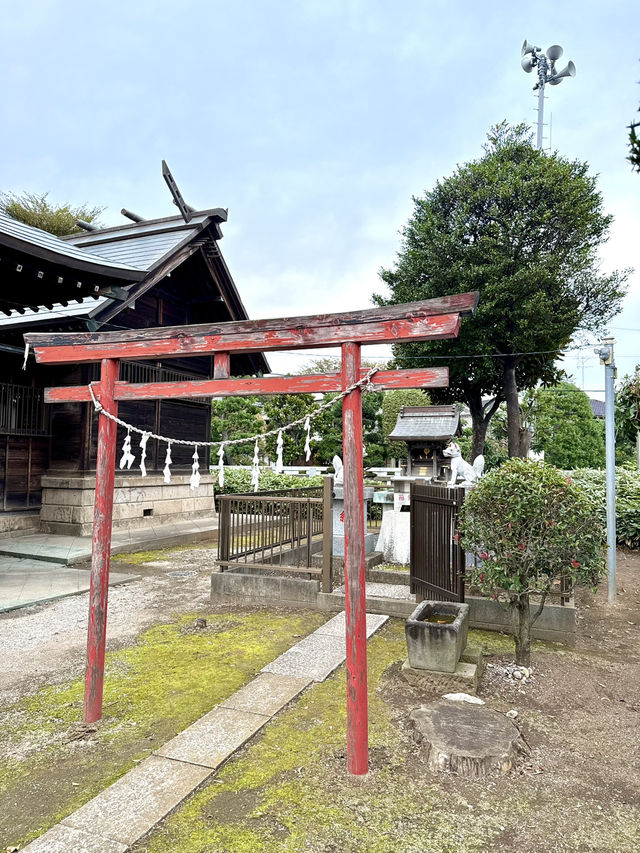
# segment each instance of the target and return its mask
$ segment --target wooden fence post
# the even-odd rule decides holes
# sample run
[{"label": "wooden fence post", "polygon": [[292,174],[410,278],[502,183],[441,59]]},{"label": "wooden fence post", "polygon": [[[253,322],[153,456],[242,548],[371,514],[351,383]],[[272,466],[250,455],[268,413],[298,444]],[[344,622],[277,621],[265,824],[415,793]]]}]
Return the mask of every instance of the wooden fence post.
[{"label": "wooden fence post", "polygon": [[[344,505],[345,559],[346,662],[347,675],[347,770],[354,775],[365,775],[368,771],[368,719],[365,568],[363,452],[361,388],[349,392],[343,402]],[[360,343],[350,342],[342,345],[342,378],[343,388],[350,386],[360,378]]]},{"label": "wooden fence post", "polygon": [[[98,434],[93,535],[90,586],[90,598],[84,704],[84,721],[91,724],[102,717],[102,705],[107,616],[108,588],[113,507],[117,424],[101,414],[98,421]],[[100,402],[104,410],[117,416],[117,404],[113,398],[119,363],[117,359],[103,359],[101,365]]]},{"label": "wooden fence post", "polygon": [[322,593],[330,593],[332,590],[332,559],[333,537],[333,475],[324,475],[323,498],[323,544],[322,567]]}]

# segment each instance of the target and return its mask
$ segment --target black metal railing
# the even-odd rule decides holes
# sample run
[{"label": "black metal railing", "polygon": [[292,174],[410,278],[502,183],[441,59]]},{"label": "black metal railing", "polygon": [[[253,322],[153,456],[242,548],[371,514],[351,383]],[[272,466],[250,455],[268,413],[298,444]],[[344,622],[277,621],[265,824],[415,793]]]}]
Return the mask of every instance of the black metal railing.
[{"label": "black metal railing", "polygon": [[0,434],[30,436],[43,436],[47,434],[47,422],[43,397],[43,388],[1,383],[0,388]]},{"label": "black metal railing", "polygon": [[[302,573],[321,577],[324,592],[331,590],[331,546],[332,542],[331,501],[332,497],[331,478],[326,478],[324,487],[315,487],[218,496],[219,518],[219,536],[218,563],[222,570],[245,566],[261,570],[281,570],[287,572]],[[313,565],[313,554],[322,551],[322,568]]]}]

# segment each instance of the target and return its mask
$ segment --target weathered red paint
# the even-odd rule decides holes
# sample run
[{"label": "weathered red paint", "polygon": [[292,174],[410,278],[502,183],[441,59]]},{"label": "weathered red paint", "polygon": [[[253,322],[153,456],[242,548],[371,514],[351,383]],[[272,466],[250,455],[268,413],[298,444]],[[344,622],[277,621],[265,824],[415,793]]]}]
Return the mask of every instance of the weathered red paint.
[{"label": "weathered red paint", "polygon": [[[27,334],[24,339],[34,347],[38,363],[67,363],[102,360],[102,372],[97,394],[105,410],[116,413],[118,399],[149,399],[335,391],[344,389],[365,375],[360,366],[360,344],[457,336],[461,315],[474,312],[478,294],[470,293],[379,309],[315,317],[233,322],[221,325],[154,329],[107,333]],[[343,443],[344,465],[348,746],[348,771],[359,776],[368,771],[368,723],[362,457],[362,392],[359,388],[347,394],[343,406]],[[85,700],[85,720],[92,723],[101,716],[114,481],[116,424],[102,416],[99,423]],[[275,377],[256,379],[230,379],[230,353],[327,346],[338,343],[342,345],[342,373],[305,377]],[[177,383],[117,383],[118,358],[148,359],[174,355],[194,355],[214,353],[214,379]],[[379,371],[371,381],[376,390],[411,387],[442,387],[448,384],[447,368],[430,368],[421,370]],[[85,386],[74,388],[50,388],[45,393],[46,402],[81,402],[91,399]]]},{"label": "weathered red paint", "polygon": [[[85,681],[84,719],[88,724],[99,720],[102,715],[102,703],[107,616],[108,584],[111,542],[117,425],[107,417],[100,417],[98,424],[98,438],[96,472],[96,484],[90,586],[90,600]],[[118,360],[104,359],[102,363],[99,390],[99,400],[105,410],[117,415],[117,404],[113,397],[119,364]]]},{"label": "weathered red paint", "polygon": [[[341,373],[328,373],[315,375],[273,377],[194,380],[179,382],[167,382],[136,384],[117,382],[114,393],[115,400],[190,398],[213,396],[219,397],[238,396],[339,392],[342,388]],[[386,371],[378,371],[371,379],[372,388],[377,391],[405,388],[423,388],[448,387],[448,367],[429,368]],[[46,403],[85,402],[92,400],[87,386],[71,386],[45,389],[44,399]],[[361,369],[360,378],[364,377],[368,371]]]},{"label": "weathered red paint", "polygon": [[[350,773],[360,775],[368,773],[368,705],[367,682],[366,614],[363,467],[362,422],[362,390],[358,388],[348,394],[343,401],[343,420],[345,567],[346,658],[347,694],[347,766]],[[342,346],[342,377],[343,389],[353,384],[360,375],[361,345],[350,342]]]},{"label": "weathered red paint", "polygon": [[[334,319],[331,324],[318,327],[313,325],[314,318],[305,318],[311,325],[292,328],[262,329],[239,329],[205,326],[193,327],[191,334],[179,327],[135,331],[134,336],[127,332],[77,333],[52,334],[31,333],[24,335],[25,339],[33,348],[39,363],[94,362],[106,358],[121,358],[143,360],[202,355],[217,351],[240,353],[262,352],[287,349],[328,347],[352,341],[370,344],[392,343],[409,340],[420,341],[436,338],[451,338],[457,336],[460,324],[460,313],[438,314],[425,316],[416,311],[408,316],[387,320],[374,320],[353,324]],[[330,315],[335,319],[344,315]],[[227,323],[228,328],[236,323]]]}]

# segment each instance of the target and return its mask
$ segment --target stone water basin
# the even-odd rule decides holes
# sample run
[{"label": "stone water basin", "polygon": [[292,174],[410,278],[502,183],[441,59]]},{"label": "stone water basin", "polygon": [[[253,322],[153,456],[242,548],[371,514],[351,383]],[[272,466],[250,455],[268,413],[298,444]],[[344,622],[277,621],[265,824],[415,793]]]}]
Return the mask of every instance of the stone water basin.
[{"label": "stone water basin", "polygon": [[420,603],[405,623],[405,632],[408,654],[409,666],[414,669],[421,669],[439,672],[454,673],[467,642],[470,609],[468,604],[453,602],[431,601],[427,600]]}]

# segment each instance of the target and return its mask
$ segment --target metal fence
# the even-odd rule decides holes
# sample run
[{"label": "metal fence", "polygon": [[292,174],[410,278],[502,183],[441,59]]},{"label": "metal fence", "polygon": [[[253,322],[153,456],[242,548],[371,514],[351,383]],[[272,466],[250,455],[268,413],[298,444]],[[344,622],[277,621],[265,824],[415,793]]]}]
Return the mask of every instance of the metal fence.
[{"label": "metal fence", "polygon": [[42,388],[1,383],[0,388],[0,434],[30,436],[44,436],[47,432],[45,411]]},{"label": "metal fence", "polygon": [[417,601],[429,598],[464,602],[464,553],[455,536],[458,514],[465,497],[464,489],[412,483],[410,497],[410,583],[411,593],[415,592]]},{"label": "metal fence", "polygon": [[[218,495],[219,533],[218,563],[222,570],[246,566],[260,570],[300,573],[321,577],[323,591],[331,591],[331,561],[332,527],[331,518],[332,478],[326,477],[324,486],[304,489],[290,489],[241,494]],[[322,553],[322,568],[313,564],[313,555]]]}]

